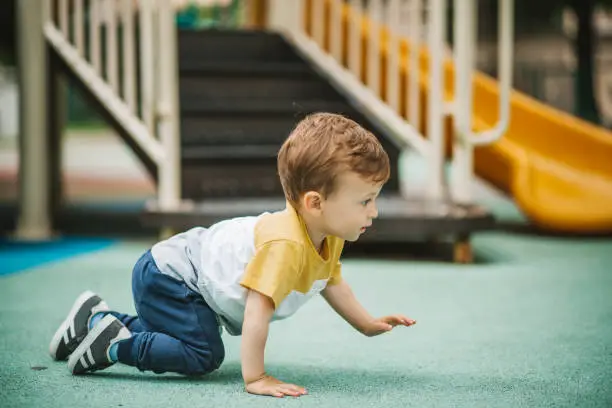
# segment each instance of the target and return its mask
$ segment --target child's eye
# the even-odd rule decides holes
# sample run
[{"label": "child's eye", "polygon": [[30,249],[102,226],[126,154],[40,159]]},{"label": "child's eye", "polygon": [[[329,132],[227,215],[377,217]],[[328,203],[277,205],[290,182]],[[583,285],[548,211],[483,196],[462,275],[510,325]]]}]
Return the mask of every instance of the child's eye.
[{"label": "child's eye", "polygon": [[361,205],[366,206],[372,201],[371,199],[367,199],[367,200],[361,202]]}]

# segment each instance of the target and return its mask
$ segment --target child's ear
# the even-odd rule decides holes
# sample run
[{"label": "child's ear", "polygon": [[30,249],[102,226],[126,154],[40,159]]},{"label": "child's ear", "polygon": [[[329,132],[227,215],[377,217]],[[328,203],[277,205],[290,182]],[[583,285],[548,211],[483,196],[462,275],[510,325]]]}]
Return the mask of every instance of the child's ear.
[{"label": "child's ear", "polygon": [[318,211],[316,210],[321,210],[321,205],[322,199],[321,195],[317,192],[313,191],[308,191],[310,192],[305,193],[303,198],[304,206],[307,210],[311,211],[313,210]]}]

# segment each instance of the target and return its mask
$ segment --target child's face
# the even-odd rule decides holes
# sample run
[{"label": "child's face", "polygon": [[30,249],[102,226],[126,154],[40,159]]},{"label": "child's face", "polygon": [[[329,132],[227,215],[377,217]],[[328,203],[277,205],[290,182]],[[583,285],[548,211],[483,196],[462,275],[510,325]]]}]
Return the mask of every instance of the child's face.
[{"label": "child's face", "polygon": [[378,216],[376,201],[383,184],[365,180],[357,174],[352,172],[345,172],[337,178],[335,191],[322,202],[321,213],[325,234],[334,235],[348,241],[356,241],[372,223],[372,220]]}]

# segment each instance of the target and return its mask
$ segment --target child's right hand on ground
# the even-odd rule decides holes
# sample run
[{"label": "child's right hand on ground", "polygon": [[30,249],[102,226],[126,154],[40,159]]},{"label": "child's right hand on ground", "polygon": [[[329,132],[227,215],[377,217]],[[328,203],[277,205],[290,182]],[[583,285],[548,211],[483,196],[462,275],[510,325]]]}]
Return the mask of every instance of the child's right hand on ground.
[{"label": "child's right hand on ground", "polygon": [[271,376],[265,376],[246,385],[247,392],[259,395],[267,395],[281,398],[285,396],[293,396],[297,397],[308,393],[304,388],[293,384],[285,383]]}]

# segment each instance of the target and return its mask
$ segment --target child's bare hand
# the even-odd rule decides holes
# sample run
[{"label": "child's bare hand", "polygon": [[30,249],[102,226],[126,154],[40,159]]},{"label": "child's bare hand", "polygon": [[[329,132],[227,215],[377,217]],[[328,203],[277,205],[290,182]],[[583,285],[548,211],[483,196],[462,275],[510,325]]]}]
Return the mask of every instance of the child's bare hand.
[{"label": "child's bare hand", "polygon": [[246,387],[247,392],[259,395],[267,395],[276,397],[293,396],[297,397],[308,393],[304,388],[293,384],[285,383],[271,376],[265,376],[260,379],[250,383]]},{"label": "child's bare hand", "polygon": [[375,336],[392,330],[396,326],[400,325],[405,326],[411,326],[416,324],[416,321],[405,316],[401,315],[391,315],[375,319],[365,328],[364,333],[367,336]]}]

